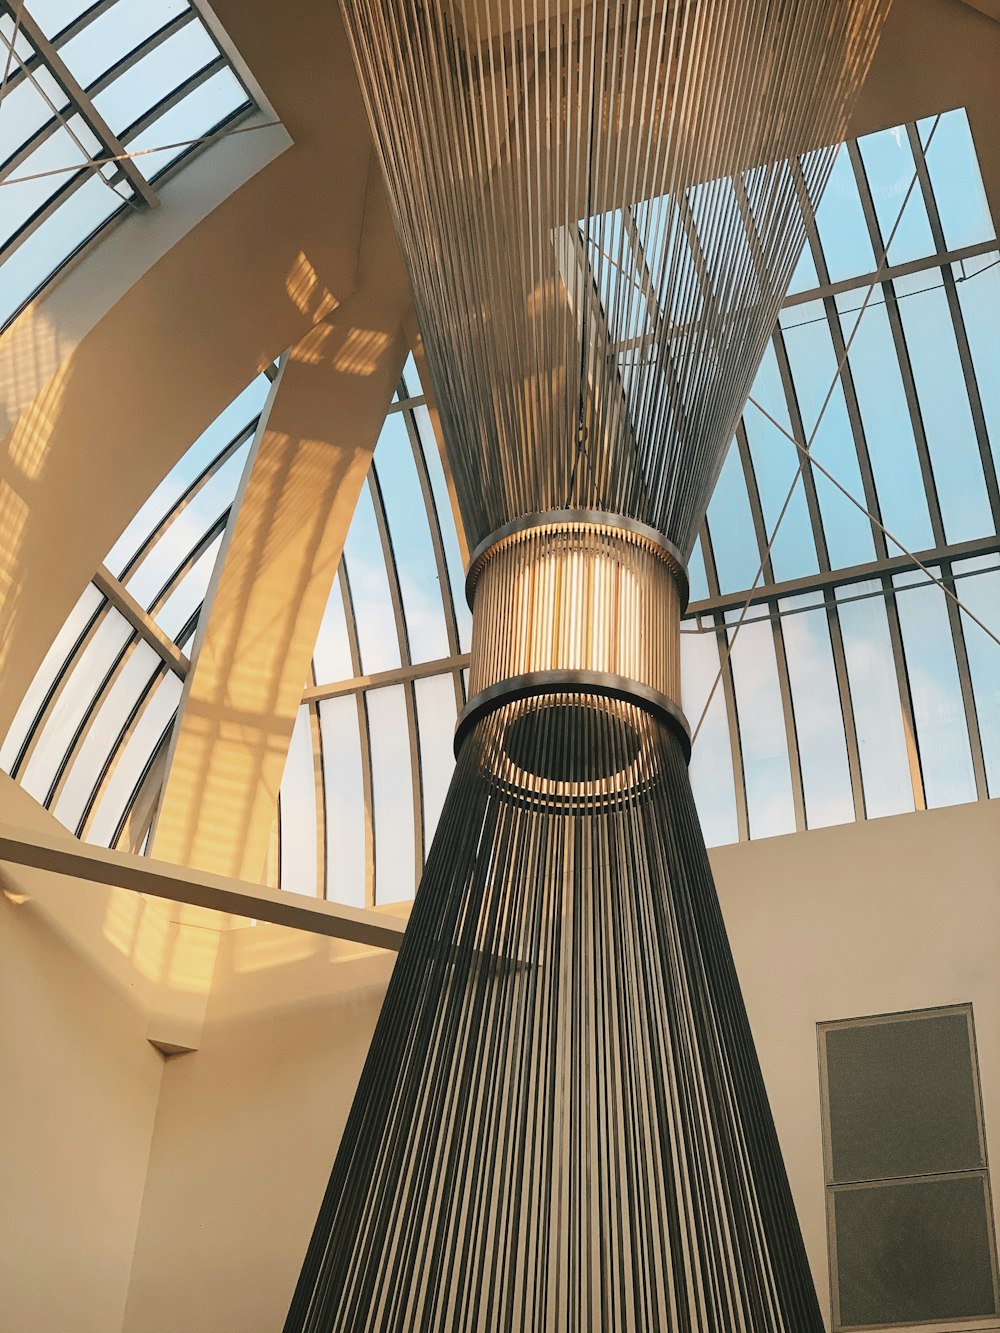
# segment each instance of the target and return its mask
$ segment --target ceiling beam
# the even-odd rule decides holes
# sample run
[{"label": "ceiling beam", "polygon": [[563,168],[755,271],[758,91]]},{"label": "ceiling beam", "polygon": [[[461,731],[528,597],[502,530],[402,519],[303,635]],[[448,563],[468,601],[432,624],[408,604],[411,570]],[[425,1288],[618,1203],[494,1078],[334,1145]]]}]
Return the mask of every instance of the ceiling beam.
[{"label": "ceiling beam", "polygon": [[116,888],[365,945],[395,951],[401,946],[406,921],[368,909],[360,909],[270,889],[259,885],[81,843],[68,836],[0,824],[0,861]]}]

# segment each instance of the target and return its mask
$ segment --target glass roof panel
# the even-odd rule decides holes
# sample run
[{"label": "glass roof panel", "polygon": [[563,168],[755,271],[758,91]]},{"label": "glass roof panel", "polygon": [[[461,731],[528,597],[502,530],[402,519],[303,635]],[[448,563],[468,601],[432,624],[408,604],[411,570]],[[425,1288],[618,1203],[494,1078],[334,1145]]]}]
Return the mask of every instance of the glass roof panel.
[{"label": "glass roof panel", "polygon": [[996,238],[995,221],[991,218],[965,110],[961,108],[919,122],[920,142],[926,146],[926,162],[946,245],[950,250]]},{"label": "glass roof panel", "polygon": [[[900,228],[890,260],[911,253],[909,277],[891,270],[872,294],[843,369],[838,364],[868,292],[864,284],[909,184],[922,171],[919,134],[906,126],[840,154],[841,189],[820,229],[825,248],[840,257],[839,293],[819,289],[806,261],[799,268],[811,287],[791,294],[752,394],[780,425],[774,427],[749,403],[690,563],[692,605],[682,635],[684,708],[695,727],[714,688],[692,755],[691,777],[710,845],[849,820],[1000,793],[1000,646],[933,587],[898,577],[906,560],[822,471],[823,466],[863,508],[869,503],[913,550],[934,552],[931,564],[984,623],[1000,633],[1000,543],[990,499],[1000,438],[1000,256],[978,236],[976,253],[945,264],[936,211],[915,188],[915,221]],[[465,689],[469,623],[459,541],[442,461],[411,357],[386,423],[327,608],[281,794],[282,883],[360,905],[409,897],[430,843],[453,764],[451,732]],[[139,845],[147,824],[129,811],[151,810],[185,664],[163,662],[144,686],[149,651],[133,634],[115,666],[90,684],[89,708],[34,775],[87,837]],[[154,616],[189,647],[239,466],[210,506],[211,484],[250,437],[269,385],[262,376],[208,429],[141,510],[106,560],[112,575],[135,580]],[[41,670],[0,753],[9,769],[26,743],[24,770],[89,642],[86,625],[107,599],[92,586]],[[644,288],[640,257],[619,222],[606,221],[601,281]],[[698,201],[663,207],[660,246],[712,246],[713,237],[699,235]],[[820,425],[767,563],[766,547],[801,456],[787,434],[806,439]],[[731,655],[725,656],[759,565],[764,568]],[[945,120],[972,154],[963,114]],[[354,677],[380,670],[389,676],[378,690]],[[937,546],[965,541],[953,568]],[[927,223],[938,249],[923,255]],[[688,299],[701,300],[694,276]]]},{"label": "glass roof panel", "polygon": [[933,254],[936,249],[921,191],[918,185],[914,185],[915,165],[905,127],[895,127],[859,139],[858,143],[883,247],[892,239],[888,249],[888,262],[893,266]]},{"label": "glass roof panel", "polygon": [[843,147],[838,155],[815,216],[816,227],[820,238],[827,275],[831,282],[837,282],[875,271],[876,264],[870,236],[849,154]]},{"label": "glass roof panel", "polygon": [[[120,0],[109,6],[94,5],[78,12],[75,5],[52,0],[25,0],[20,17],[34,45],[20,31],[12,49],[13,25],[0,20],[0,56],[12,66],[3,94],[0,182],[4,198],[4,222],[0,235],[0,328],[112,217],[154,201],[147,184],[192,150],[181,140],[198,140],[254,108],[251,100],[206,26],[186,0]],[[122,159],[122,146],[139,155],[134,162]],[[95,168],[95,160],[113,159],[116,165]]]},{"label": "glass roof panel", "polygon": [[367,901],[366,884],[366,846],[368,789],[365,782],[358,697],[350,695],[321,701],[318,706],[322,744],[326,834],[326,889],[328,895],[353,906],[364,907]]}]

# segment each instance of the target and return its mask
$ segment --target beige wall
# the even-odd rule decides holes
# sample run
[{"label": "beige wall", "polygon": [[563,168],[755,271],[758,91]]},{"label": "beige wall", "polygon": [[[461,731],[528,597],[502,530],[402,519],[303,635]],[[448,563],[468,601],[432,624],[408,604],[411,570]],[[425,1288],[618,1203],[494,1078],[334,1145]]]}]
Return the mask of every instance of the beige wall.
[{"label": "beige wall", "polygon": [[14,902],[0,895],[0,1178],[0,1328],[11,1333],[114,1333],[121,1325],[164,1059],[145,1040],[146,1018],[54,931],[35,901]]},{"label": "beige wall", "polygon": [[123,1333],[175,1333],[182,1329],[275,1333],[282,1325],[375,1024],[395,955],[358,950],[270,926],[223,936],[217,981],[200,1050],[171,1059],[166,1065]]},{"label": "beige wall", "polygon": [[[284,1316],[390,971],[391,958],[261,925],[225,936],[212,994],[203,1048],[168,1062],[164,1074],[124,1333],[171,1333],[178,1328],[237,1329],[244,1333],[272,1333]],[[829,1308],[816,1034],[818,1021],[967,1001],[974,1004],[987,1130],[994,1160],[1000,1162],[1000,986],[997,981],[997,942],[1000,937],[1000,803],[986,803],[783,837],[715,851],[712,858],[822,1304]]]},{"label": "beige wall", "polygon": [[829,1298],[816,1025],[823,1021],[972,1001],[988,1144],[994,1167],[994,1209],[1000,1190],[1000,800],[878,820],[718,849],[712,853],[713,867],[821,1303],[829,1311]]}]

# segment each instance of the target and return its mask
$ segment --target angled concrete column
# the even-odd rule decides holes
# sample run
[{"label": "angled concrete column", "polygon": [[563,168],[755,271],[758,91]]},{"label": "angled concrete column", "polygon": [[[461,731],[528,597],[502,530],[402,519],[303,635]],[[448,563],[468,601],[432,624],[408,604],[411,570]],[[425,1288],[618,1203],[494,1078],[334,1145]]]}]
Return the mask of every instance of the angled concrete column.
[{"label": "angled concrete column", "polygon": [[[288,746],[317,634],[351,519],[407,349],[405,330],[409,299],[381,189],[372,188],[359,235],[357,280],[350,296],[342,302],[325,290],[306,263],[293,282],[294,296],[314,314],[309,332],[285,355],[262,417],[199,627],[168,762],[167,776],[150,850],[156,858],[246,880],[261,881]],[[192,988],[181,1035],[169,1033],[169,1015],[151,1037],[177,1046],[194,1041],[207,988]],[[174,922],[188,930],[217,932],[224,922],[217,914],[186,908],[174,913]],[[205,967],[214,965],[214,951],[202,946]]]}]

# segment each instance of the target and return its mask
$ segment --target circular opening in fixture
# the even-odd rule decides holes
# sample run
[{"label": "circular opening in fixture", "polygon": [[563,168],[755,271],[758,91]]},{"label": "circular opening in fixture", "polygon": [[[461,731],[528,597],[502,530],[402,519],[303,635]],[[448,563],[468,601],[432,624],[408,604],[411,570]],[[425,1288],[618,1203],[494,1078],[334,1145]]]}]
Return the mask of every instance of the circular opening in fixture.
[{"label": "circular opening in fixture", "polygon": [[637,729],[614,705],[589,703],[580,701],[554,702],[545,701],[523,712],[510,723],[504,734],[503,746],[510,760],[522,771],[553,782],[574,783],[594,782],[609,778],[634,764],[644,743]]}]

